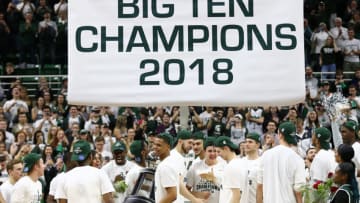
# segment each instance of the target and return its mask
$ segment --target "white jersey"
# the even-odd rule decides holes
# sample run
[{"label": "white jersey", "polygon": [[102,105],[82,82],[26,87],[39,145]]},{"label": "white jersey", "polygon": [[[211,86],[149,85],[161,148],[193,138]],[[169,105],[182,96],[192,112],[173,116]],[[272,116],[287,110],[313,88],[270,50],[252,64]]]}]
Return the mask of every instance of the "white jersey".
[{"label": "white jersey", "polygon": [[233,159],[224,167],[224,171],[222,181],[222,188],[220,191],[220,195],[219,199],[221,203],[228,203],[230,202],[232,197],[232,193],[231,189],[235,189],[233,188],[240,189],[240,191],[242,191],[244,187],[245,179],[245,170],[243,170],[243,163],[241,159],[237,157]]},{"label": "white jersey", "polygon": [[79,166],[66,173],[65,172],[63,183],[59,185],[61,186],[56,192],[55,199],[67,199],[67,202],[86,203],[98,203],[102,201],[102,195],[114,192],[114,189],[109,178],[107,176],[103,171],[97,168],[89,166]]},{"label": "white jersey", "polygon": [[0,191],[6,203],[10,202],[12,193],[14,189],[14,185],[10,183],[10,181],[8,180],[0,186]]},{"label": "white jersey", "polygon": [[310,169],[310,178],[313,183],[318,180],[322,181],[326,181],[330,172],[333,174],[337,165],[335,158],[334,151],[321,149],[315,156],[311,164]]},{"label": "white jersey", "polygon": [[178,188],[179,182],[179,177],[175,169],[170,165],[173,164],[170,159],[170,155],[164,159],[164,160],[160,162],[156,169],[155,176],[155,201],[156,203],[160,202],[160,200],[166,196],[166,188],[172,187],[176,187],[178,191],[180,189]]},{"label": "white jersey", "polygon": [[[186,183],[186,175],[187,171],[186,166],[186,160],[184,156],[182,155],[174,148],[174,149],[170,151],[169,161],[171,162],[171,165],[175,170],[178,175],[178,178],[182,178],[182,179],[185,185]],[[176,202],[181,203],[182,203],[187,200],[186,199],[186,198],[181,195],[180,192],[180,187],[178,184],[177,189],[177,198]]]},{"label": "white jersey", "polygon": [[[217,162],[217,164],[210,166],[205,163],[205,159],[192,165],[186,176],[187,181],[186,185],[191,187],[192,191],[199,192],[209,192],[211,196],[207,199],[207,203],[217,203],[219,202],[219,198],[222,179],[225,165],[227,165],[223,162]],[[215,181],[209,180],[207,178],[207,174],[211,174],[211,172],[216,179]]]},{"label": "white jersey", "polygon": [[[101,170],[103,170],[107,176],[108,176],[112,183],[114,183],[116,176],[121,176],[123,181],[124,179],[125,181],[127,173],[131,170],[130,169],[136,165],[132,162],[128,161],[123,165],[117,165],[115,162],[115,160],[111,160],[111,161],[102,167]],[[117,193],[115,200],[115,202],[120,202],[122,203],[124,200],[128,191],[123,192],[125,193]]]},{"label": "white jersey", "polygon": [[[352,160],[353,161],[355,165],[357,170],[359,170],[360,168],[360,143],[358,142],[354,142],[352,146],[352,147],[354,150],[354,156]],[[358,176],[357,178],[358,183],[358,187],[360,190],[360,179]]]},{"label": "white jersey", "polygon": [[294,151],[290,148],[282,145],[279,145],[271,149],[267,150],[263,153],[259,168],[257,182],[263,185],[263,197],[264,203],[273,203],[277,202],[286,203],[291,203],[296,202],[294,191],[300,191],[300,188],[306,183],[305,174],[305,164],[303,159]]},{"label": "white jersey", "polygon": [[63,179],[65,173],[63,172],[58,174],[51,180],[49,190],[49,195],[53,195],[51,196],[55,197],[57,188],[58,188],[60,184],[58,183],[62,180],[60,179]]},{"label": "white jersey", "polygon": [[26,203],[24,202],[31,203],[40,203],[42,198],[42,186],[40,182],[41,181],[33,181],[29,176],[25,176],[21,178],[20,178],[15,185],[14,188],[11,198],[11,203]]},{"label": "white jersey", "polygon": [[257,178],[257,174],[259,169],[260,163],[260,158],[254,160],[250,160],[246,157],[242,158],[243,162],[242,166],[245,171],[245,183],[244,188],[242,192],[241,199],[240,203],[255,203],[256,201]]},{"label": "white jersey", "polygon": [[134,165],[128,172],[125,178],[125,182],[128,186],[127,190],[127,194],[131,194],[132,190],[133,190],[136,183],[139,177],[140,171],[144,168],[136,164],[134,164]]}]

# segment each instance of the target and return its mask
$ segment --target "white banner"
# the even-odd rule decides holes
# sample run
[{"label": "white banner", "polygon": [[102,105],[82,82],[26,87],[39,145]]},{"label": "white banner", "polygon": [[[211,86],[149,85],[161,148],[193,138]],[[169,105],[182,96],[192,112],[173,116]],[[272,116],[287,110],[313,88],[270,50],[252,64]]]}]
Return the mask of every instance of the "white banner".
[{"label": "white banner", "polygon": [[69,2],[69,102],[75,104],[112,105],[132,106],[151,105],[220,105],[224,106],[237,105],[288,105],[303,101],[305,94],[303,32],[303,2],[292,0],[165,0],[83,0]]}]

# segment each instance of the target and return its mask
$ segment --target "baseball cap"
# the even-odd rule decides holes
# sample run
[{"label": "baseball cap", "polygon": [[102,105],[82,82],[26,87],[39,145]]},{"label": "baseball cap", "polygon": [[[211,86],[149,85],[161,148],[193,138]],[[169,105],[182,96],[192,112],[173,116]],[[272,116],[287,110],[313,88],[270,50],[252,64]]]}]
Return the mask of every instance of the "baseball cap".
[{"label": "baseball cap", "polygon": [[90,145],[87,141],[81,140],[75,143],[73,147],[73,152],[71,158],[72,161],[84,161],[90,153],[91,151]]},{"label": "baseball cap", "polygon": [[287,143],[295,145],[297,144],[296,135],[296,128],[294,124],[295,123],[289,122],[284,122],[280,124],[279,128],[279,132],[283,135],[284,135],[284,138]]},{"label": "baseball cap", "polygon": [[238,149],[238,146],[233,143],[230,139],[229,137],[225,136],[220,136],[216,138],[215,142],[215,146],[218,147],[222,147],[227,146],[234,150]]},{"label": "baseball cap", "polygon": [[329,142],[330,142],[331,133],[328,129],[324,127],[319,127],[321,128],[316,128],[315,131],[315,135],[318,140],[319,140],[321,148],[326,149],[326,150],[330,148],[330,146]]},{"label": "baseball cap", "polygon": [[178,132],[177,135],[178,139],[186,140],[188,139],[192,139],[191,132],[187,130],[182,130]]},{"label": "baseball cap", "polygon": [[170,147],[171,149],[174,143],[174,139],[173,136],[168,133],[161,133],[156,136],[161,139],[162,139],[171,146]]},{"label": "baseball cap", "polygon": [[342,126],[352,131],[353,131],[357,132],[358,126],[356,122],[352,120],[349,120],[345,122]]},{"label": "baseball cap", "polygon": [[23,158],[23,161],[24,165],[23,172],[29,172],[32,168],[37,162],[37,161],[41,159],[41,155],[39,154],[33,153],[31,153],[27,155]]},{"label": "baseball cap", "polygon": [[112,146],[112,152],[117,151],[125,151],[127,150],[126,146],[123,142],[119,141],[116,141]]},{"label": "baseball cap", "polygon": [[256,141],[258,143],[262,142],[261,141],[260,135],[256,133],[252,132],[254,133],[248,133],[246,136],[247,139],[252,139]]},{"label": "baseball cap", "polygon": [[136,157],[140,157],[141,156],[141,152],[143,149],[143,145],[141,140],[135,140],[135,142],[134,140],[130,146],[130,150],[131,154],[132,154]]},{"label": "baseball cap", "polygon": [[204,149],[205,149],[209,146],[215,146],[215,144],[216,138],[214,137],[210,137],[206,138],[204,145]]},{"label": "baseball cap", "polygon": [[198,140],[204,140],[205,138],[205,136],[203,132],[199,131],[195,132],[193,134],[193,139]]}]

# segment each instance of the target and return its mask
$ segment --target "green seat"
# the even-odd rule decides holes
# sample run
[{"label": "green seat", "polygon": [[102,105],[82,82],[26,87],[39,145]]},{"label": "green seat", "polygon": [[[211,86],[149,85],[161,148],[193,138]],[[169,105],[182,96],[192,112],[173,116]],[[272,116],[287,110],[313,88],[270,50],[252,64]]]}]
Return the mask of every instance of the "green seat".
[{"label": "green seat", "polygon": [[42,68],[41,69],[40,74],[45,75],[57,75],[61,74],[61,66],[56,64],[47,64]]},{"label": "green seat", "polygon": [[20,68],[15,69],[15,74],[18,75],[39,75],[40,71],[39,73],[39,68],[35,67],[31,68],[19,69]]}]

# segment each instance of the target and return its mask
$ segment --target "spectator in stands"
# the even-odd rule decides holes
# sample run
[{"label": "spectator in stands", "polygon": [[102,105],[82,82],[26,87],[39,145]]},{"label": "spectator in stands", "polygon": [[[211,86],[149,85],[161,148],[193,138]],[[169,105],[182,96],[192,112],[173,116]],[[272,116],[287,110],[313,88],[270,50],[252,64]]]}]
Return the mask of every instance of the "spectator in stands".
[{"label": "spectator in stands", "polygon": [[39,0],[39,5],[36,10],[36,19],[38,22],[43,20],[43,17],[46,11],[51,12],[51,8],[47,6],[47,1],[45,0]]},{"label": "spectator in stands", "polygon": [[9,114],[11,121],[17,116],[18,110],[20,107],[24,107],[26,110],[27,113],[28,111],[28,106],[25,101],[21,100],[20,95],[20,88],[22,87],[16,86],[12,89],[12,96],[13,96],[11,100],[6,101],[3,107],[4,107],[4,111]]},{"label": "spectator in stands", "polygon": [[75,122],[79,124],[80,129],[83,129],[85,121],[83,119],[79,114],[79,112],[77,106],[73,105],[69,107],[69,115],[64,119],[62,129],[66,131],[69,127],[70,126]]},{"label": "spectator in stands", "polygon": [[337,70],[335,77],[335,81],[331,82],[330,90],[331,92],[335,92],[339,91],[343,93],[346,97],[348,94],[348,90],[347,92],[348,87],[346,83],[345,84],[344,75],[343,73],[340,69],[338,72]]},{"label": "spectator in stands", "polygon": [[[6,99],[11,99],[11,89],[10,91],[11,83],[15,83],[16,78],[15,77],[13,78],[2,78],[1,80],[3,89],[5,90]],[[14,64],[10,62],[7,62],[5,66],[4,76],[14,76],[15,74]]]},{"label": "spectator in stands", "polygon": [[42,112],[44,105],[45,107],[45,102],[43,97],[38,97],[36,101],[36,103],[34,107],[32,108],[31,113],[31,118],[34,123],[35,121],[43,118],[43,110]]},{"label": "spectator in stands", "polygon": [[66,113],[68,112],[68,106],[67,102],[65,98],[65,95],[61,94],[58,94],[55,102],[54,103],[53,109],[58,112],[58,119],[63,121],[64,117],[66,117]]},{"label": "spectator in stands", "polygon": [[18,48],[18,39],[19,27],[20,23],[23,18],[23,16],[21,12],[17,9],[14,3],[10,2],[8,5],[8,7],[6,13],[6,20],[10,29],[9,42],[9,51],[8,55],[13,55],[17,54]]},{"label": "spectator in stands", "polygon": [[8,42],[10,33],[10,29],[8,25],[5,20],[4,13],[0,12],[0,59],[4,60],[6,55],[7,55],[8,50],[9,46]]},{"label": "spectator in stands", "polygon": [[259,134],[262,138],[263,136],[263,127],[264,117],[263,108],[259,107],[250,107],[248,111],[245,116],[246,120],[246,127],[249,133],[253,133],[252,132]]},{"label": "spectator in stands", "polygon": [[[24,67],[26,63],[35,64],[37,63],[35,53],[36,55],[36,44],[37,26],[35,22],[33,20],[33,13],[29,12],[25,14],[25,21],[21,23],[20,22],[19,35],[19,40],[20,60],[20,64],[21,62]],[[27,54],[29,58],[29,60],[27,60]]]},{"label": "spectator in stands", "polygon": [[310,94],[311,97],[313,98],[317,97],[318,87],[318,80],[313,74],[313,69],[309,66],[305,68],[305,78],[306,88],[306,92]]},{"label": "spectator in stands", "polygon": [[265,148],[268,149],[273,147],[279,144],[279,141],[276,135],[277,133],[276,134],[278,123],[273,120],[271,120],[267,122],[266,126],[266,130],[262,138],[260,136],[261,140],[261,144],[265,147],[263,148],[265,151]]},{"label": "spectator in stands", "polygon": [[349,28],[348,31],[349,40],[345,40],[344,45],[343,52],[345,56],[344,59],[344,66],[343,64],[344,71],[355,71],[359,69],[360,69],[360,61],[359,57],[360,53],[360,40],[354,38],[355,36],[355,31],[353,28]]},{"label": "spectator in stands", "polygon": [[335,78],[336,66],[336,54],[338,51],[339,50],[334,40],[331,36],[328,36],[326,40],[326,41],[325,45],[321,48],[320,52],[320,56],[319,63],[321,66],[321,70],[322,74],[321,76],[321,80],[333,79]]},{"label": "spectator in stands", "polygon": [[25,131],[19,131],[19,132],[15,134],[15,142],[13,143],[12,144],[10,148],[10,153],[12,156],[13,157],[19,153],[22,148],[22,146],[27,144],[27,135]]},{"label": "spectator in stands", "polygon": [[[53,139],[56,137],[58,129],[58,127],[54,126],[52,126],[49,131],[47,135],[44,137],[44,142],[45,140],[46,144],[48,144],[52,143]],[[40,132],[42,132],[41,130]]]},{"label": "spectator in stands", "polygon": [[264,127],[266,128],[267,123],[272,120],[273,121],[277,123],[275,124],[279,124],[281,120],[281,117],[279,109],[277,106],[270,106],[266,112],[265,110],[264,117]]},{"label": "spectator in stands", "polygon": [[305,17],[304,20],[304,40],[305,58],[305,66],[309,66],[311,58],[310,57],[312,45],[311,41],[312,31],[308,23],[308,21]]},{"label": "spectator in stands", "polygon": [[157,127],[156,132],[159,133],[163,133],[165,132],[170,134],[174,137],[176,137],[176,128],[170,117],[169,113],[165,112],[164,112],[162,117],[162,121]]},{"label": "spectator in stands", "polygon": [[353,16],[358,10],[358,4],[356,0],[352,0],[348,1],[348,4],[344,14],[344,17],[343,17],[345,24],[348,24]]},{"label": "spectator in stands", "polygon": [[350,84],[351,85],[355,86],[360,92],[359,86],[360,88],[359,84],[360,80],[360,69],[358,70],[356,70],[354,76],[353,76],[351,81]]},{"label": "spectator in stands", "polygon": [[337,47],[341,49],[343,46],[344,41],[348,39],[348,29],[345,27],[343,27],[342,19],[340,17],[336,17],[338,18],[335,18],[335,27],[331,28],[329,33],[335,41],[335,43],[337,46]]},{"label": "spectator in stands", "polygon": [[[35,129],[35,131],[40,130],[45,134],[43,135],[47,135],[49,131],[52,126],[57,126],[57,124],[56,119],[52,116],[51,109],[49,106],[44,106],[43,109],[43,118],[36,121],[33,125]],[[45,139],[45,142],[47,142],[47,139]]]},{"label": "spectator in stands", "polygon": [[61,154],[63,155],[68,152],[69,152],[70,148],[70,143],[65,135],[64,131],[61,129],[59,129],[56,136],[50,145],[54,149],[56,156],[57,154]]},{"label": "spectator in stands", "polygon": [[63,13],[67,13],[68,9],[68,5],[66,1],[67,0],[59,0],[59,2],[58,3],[54,5],[54,10],[56,17],[57,15],[59,19],[59,14]]},{"label": "spectator in stands", "polygon": [[12,128],[12,132],[15,134],[20,131],[23,131],[27,133],[27,136],[29,140],[32,140],[32,136],[34,131],[33,128],[33,127],[28,121],[27,116],[25,112],[19,112],[17,122],[15,122]]},{"label": "spectator in stands", "polygon": [[358,118],[357,119],[359,122],[360,120],[360,96],[358,96],[356,87],[352,85],[351,85],[348,90],[349,92],[348,100],[350,103],[351,107],[351,111],[352,117]]},{"label": "spectator in stands", "polygon": [[360,39],[360,11],[355,11],[357,12],[354,12],[353,16],[349,23],[348,23],[349,25],[348,26],[353,28],[355,32],[355,37],[356,39]]},{"label": "spectator in stands", "polygon": [[31,153],[43,154],[42,153],[45,147],[45,137],[43,133],[41,132],[43,131],[37,131],[34,133],[33,140],[32,149]]},{"label": "spectator in stands", "polygon": [[313,34],[311,38],[312,43],[315,48],[314,53],[314,58],[312,63],[315,71],[319,71],[320,69],[320,60],[319,62],[320,57],[321,49],[325,44],[326,41],[329,36],[327,27],[325,23],[323,22],[322,21],[319,25],[319,26],[315,32]]},{"label": "spectator in stands", "polygon": [[63,94],[66,98],[67,95],[68,89],[68,79],[67,78],[63,78],[62,83],[62,84],[59,94]]},{"label": "spectator in stands", "polygon": [[49,11],[45,11],[44,16],[44,20],[40,22],[39,23],[38,29],[39,41],[40,61],[41,66],[43,67],[46,61],[45,62],[45,57],[48,52],[50,56],[50,62],[51,64],[55,64],[55,57],[56,59],[55,53],[56,43],[57,29],[57,23],[51,20],[51,15]]},{"label": "spectator in stands", "polygon": [[226,130],[229,131],[229,135],[231,140],[235,145],[239,146],[241,142],[245,141],[247,130],[244,125],[243,116],[240,114],[236,114],[234,117],[230,118],[229,122],[227,122],[226,126]]},{"label": "spectator in stands", "polygon": [[315,105],[315,110],[318,116],[318,119],[320,126],[328,128],[332,127],[331,126],[331,122],[329,117],[325,110],[324,106],[320,103],[322,102],[317,102]]},{"label": "spectator in stands", "polygon": [[17,4],[16,6],[17,10],[19,10],[23,15],[25,18],[26,13],[30,13],[29,12],[33,14],[34,13],[36,9],[35,5],[30,1],[32,0],[23,0],[23,1]]},{"label": "spectator in stands", "polygon": [[59,63],[63,65],[67,63],[67,51],[68,45],[67,47],[68,33],[67,11],[60,11],[58,15],[58,19],[57,23],[58,29],[58,35],[56,41],[56,51],[57,55],[59,58]]}]

